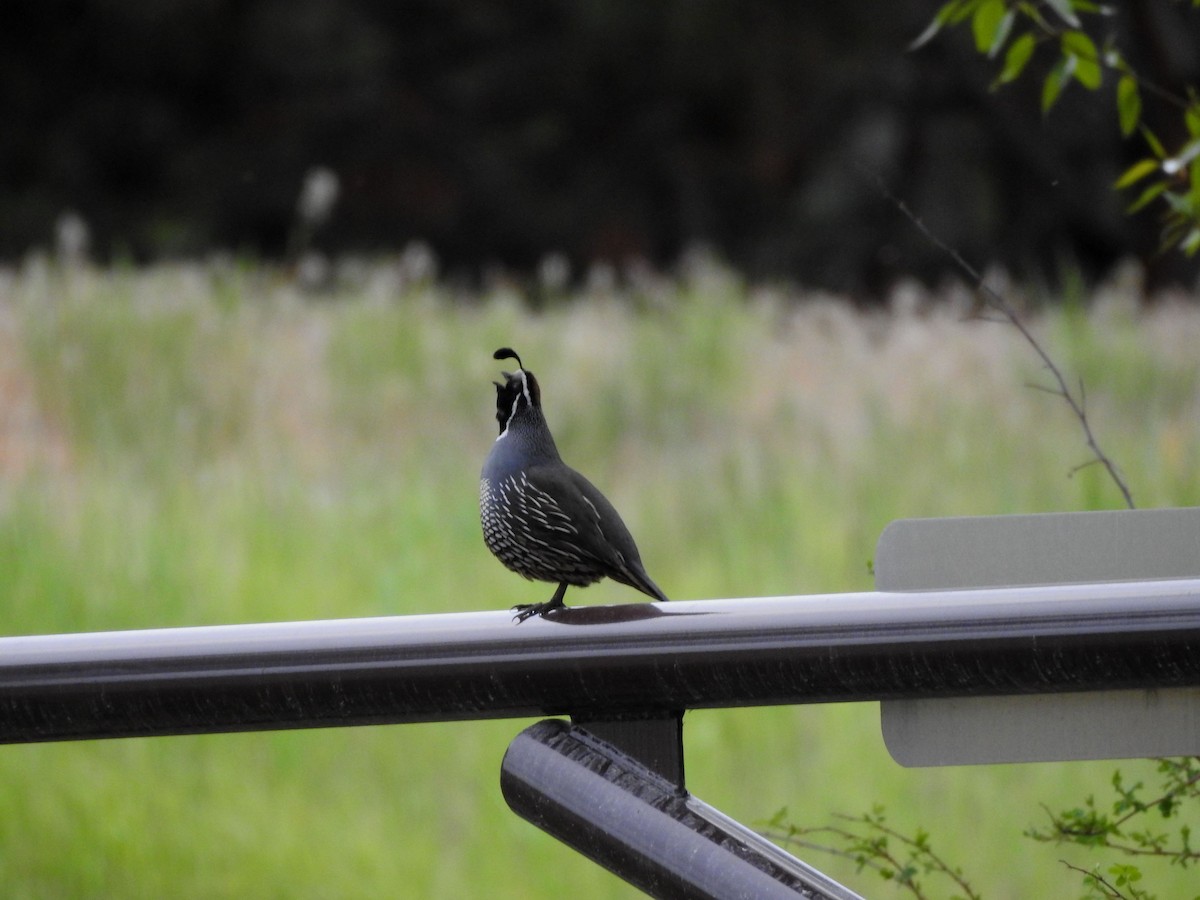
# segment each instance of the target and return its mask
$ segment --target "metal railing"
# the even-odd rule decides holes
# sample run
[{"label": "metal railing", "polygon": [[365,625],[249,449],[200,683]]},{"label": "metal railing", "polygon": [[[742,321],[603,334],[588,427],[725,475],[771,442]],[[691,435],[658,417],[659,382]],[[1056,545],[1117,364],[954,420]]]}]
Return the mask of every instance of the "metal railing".
[{"label": "metal railing", "polygon": [[[501,782],[515,809],[656,896],[729,896],[729,879],[744,860],[789,896],[851,897],[855,895],[685,794],[680,723],[686,709],[884,699],[986,696],[1200,686],[1200,578],[980,590],[842,594],[572,608],[516,626],[506,611],[0,638],[0,743],[532,716],[569,716],[576,725],[541,723],[518,736],[506,758]],[[587,820],[597,791],[612,792],[614,782],[595,778],[597,754],[639,786],[628,795],[653,813],[666,846],[651,859],[636,828],[625,834],[615,821]],[[697,862],[697,841],[716,855],[710,863]],[[645,798],[663,790],[676,793],[679,803]]]},{"label": "metal railing", "polygon": [[554,715],[615,718],[647,711],[923,697],[1013,694],[1200,684],[1200,579],[959,591],[860,593],[573,608],[516,626],[505,611],[0,638],[0,742],[13,742]]}]

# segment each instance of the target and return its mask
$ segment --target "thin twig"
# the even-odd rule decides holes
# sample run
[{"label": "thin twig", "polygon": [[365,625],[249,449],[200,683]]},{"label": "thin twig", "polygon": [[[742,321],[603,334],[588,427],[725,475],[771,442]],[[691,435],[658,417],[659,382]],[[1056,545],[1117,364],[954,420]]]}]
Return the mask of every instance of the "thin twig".
[{"label": "thin twig", "polygon": [[[1096,64],[1101,67],[1131,76],[1137,84],[1139,90],[1152,95],[1160,100],[1181,110],[1187,110],[1190,104],[1188,99],[1133,70],[1125,60],[1125,69],[1111,64],[1106,53],[1099,51],[1092,53],[1077,47],[1072,52],[1080,58]],[[1031,16],[1043,31],[1045,36],[1042,40],[1059,40],[1067,29],[1053,25],[1033,10]]]},{"label": "thin twig", "polygon": [[961,254],[957,249],[949,245],[930,229],[908,206],[904,200],[896,196],[877,172],[868,172],[882,196],[895,206],[930,243],[948,257],[968,278],[987,306],[1001,314],[1022,336],[1048,369],[1057,385],[1057,389],[1042,389],[1061,396],[1079,422],[1087,445],[1097,460],[1105,469],[1122,494],[1129,509],[1136,507],[1128,488],[1114,463],[1101,448],[1088,420],[1082,384],[1078,398],[1069,388],[1063,373],[1022,320],[1015,309],[1002,295],[985,283],[982,275]]},{"label": "thin twig", "polygon": [[867,868],[883,874],[890,871],[897,886],[907,889],[918,900],[929,900],[916,878],[902,878],[894,877],[905,869],[903,862],[890,853],[877,848],[872,848],[873,857],[864,850],[845,850],[800,839],[799,835],[825,833],[848,842],[861,841],[861,837],[843,829],[830,826],[811,829],[791,829],[788,834],[769,831],[763,832],[763,836],[783,844],[825,853],[854,862],[861,868]]},{"label": "thin twig", "polygon": [[[1145,803],[1141,803],[1123,816],[1114,821],[1114,826],[1118,828],[1138,814],[1147,809],[1152,809],[1160,806],[1164,803],[1171,800],[1200,783],[1200,772],[1197,772],[1185,781],[1181,782],[1168,790],[1156,799]],[[1139,789],[1135,787],[1126,796],[1131,795],[1133,791]],[[1198,855],[1193,852],[1193,856]]]},{"label": "thin twig", "polygon": [[[920,844],[915,840],[880,822],[868,822],[874,827],[888,836],[896,838],[906,845],[925,855],[933,863],[935,870],[940,871],[954,881],[966,892],[967,896],[978,900],[978,896],[958,871],[953,869],[926,844]],[[848,821],[863,821],[847,816],[841,816]]]},{"label": "thin twig", "polygon": [[1062,391],[1058,388],[1046,386],[1031,382],[1025,382],[1023,386],[1030,390],[1037,391],[1049,394],[1053,396],[1059,397],[1063,396]]},{"label": "thin twig", "polygon": [[1100,463],[1099,459],[1094,458],[1092,459],[1074,466],[1068,471],[1068,477],[1073,478],[1075,474],[1087,468],[1091,467]]},{"label": "thin twig", "polygon": [[1043,809],[1050,820],[1052,830],[1048,832],[1031,831],[1026,834],[1038,841],[1086,841],[1130,857],[1165,858],[1178,865],[1186,866],[1200,860],[1200,853],[1187,848],[1186,838],[1179,849],[1170,849],[1155,842],[1149,842],[1140,838],[1136,844],[1113,840],[1112,835],[1120,835],[1120,828],[1135,817],[1169,802],[1182,795],[1194,790],[1200,779],[1200,771],[1169,789],[1152,801],[1140,801],[1132,796],[1133,791],[1120,791],[1132,806],[1126,814],[1098,827],[1070,827],[1057,818],[1049,808],[1042,804]]},{"label": "thin twig", "polygon": [[[1178,783],[1153,800],[1146,802],[1139,801],[1126,814],[1112,821],[1112,831],[1116,830],[1129,821],[1146,810],[1155,808],[1189,791],[1200,783],[1200,772],[1195,772],[1187,780]],[[1096,836],[1101,832],[1087,831],[1082,829],[1074,830],[1057,827],[1057,820],[1053,813],[1046,805],[1042,804],[1043,809],[1059,833],[1067,836],[1088,837]],[[1134,790],[1140,789],[1136,787],[1120,796],[1130,796]],[[1187,855],[1200,858],[1200,853],[1193,852]]]},{"label": "thin twig", "polygon": [[[835,826],[823,826],[809,829],[789,828],[789,833],[765,832],[767,837],[797,846],[829,853],[846,858],[879,871],[889,869],[898,874],[906,869],[905,862],[891,852],[848,829]],[[913,861],[924,860],[920,863],[927,873],[940,873],[955,882],[969,900],[979,900],[979,896],[958,870],[954,869],[925,843],[921,843],[876,819],[835,814],[835,818],[861,826],[898,841],[913,852]],[[843,850],[803,840],[804,836],[826,834],[851,844],[857,842],[861,845],[855,850]],[[897,883],[907,887],[918,898],[926,897],[917,879],[897,879]],[[869,850],[861,846],[862,842],[871,843]]]},{"label": "thin twig", "polygon": [[1064,859],[1059,861],[1069,869],[1080,873],[1095,880],[1095,882],[1105,890],[1109,892],[1109,896],[1115,900],[1129,900],[1124,894],[1094,870],[1088,870],[1070,863]]}]

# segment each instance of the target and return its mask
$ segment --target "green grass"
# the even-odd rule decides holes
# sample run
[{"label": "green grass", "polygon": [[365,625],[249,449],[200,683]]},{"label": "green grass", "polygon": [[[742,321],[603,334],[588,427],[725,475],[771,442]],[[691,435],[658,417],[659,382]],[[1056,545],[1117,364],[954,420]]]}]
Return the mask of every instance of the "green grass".
[{"label": "green grass", "polygon": [[[546,592],[501,569],[481,545],[476,507],[478,469],[495,435],[492,349],[512,344],[542,380],[546,411],[565,457],[599,483],[626,517],[655,579],[677,599],[870,589],[868,567],[879,532],[892,518],[1117,507],[1121,497],[1094,466],[1069,475],[1088,453],[1063,404],[1023,386],[1044,377],[1013,332],[934,305],[920,314],[860,313],[822,298],[759,293],[720,273],[639,296],[583,296],[536,315],[509,293],[474,298],[429,285],[404,291],[382,265],[330,296],[304,297],[271,271],[221,266],[66,272],[34,267],[0,278],[0,585],[6,634],[38,633],[501,608]],[[523,720],[0,747],[0,893],[7,897],[631,896],[631,889],[509,813],[498,792],[499,759]],[[690,712],[685,730],[689,784],[696,794],[745,822],[765,821],[784,804],[798,826],[885,803],[901,829],[927,828],[940,853],[962,865],[985,897],[1070,896],[1078,881],[1057,860],[1092,861],[1020,837],[1043,812],[1102,792],[1115,763],[905,770],[890,761],[880,739],[876,705]],[[1142,506],[1200,505],[1200,309],[1194,304],[1039,316],[1033,324],[1059,358],[1087,379],[1090,417]],[[848,862],[808,855],[807,860],[873,897],[891,890]],[[639,602],[628,590],[607,583],[574,595],[577,603]],[[1166,872],[1155,883],[1160,896],[1182,895],[1192,873]]]}]

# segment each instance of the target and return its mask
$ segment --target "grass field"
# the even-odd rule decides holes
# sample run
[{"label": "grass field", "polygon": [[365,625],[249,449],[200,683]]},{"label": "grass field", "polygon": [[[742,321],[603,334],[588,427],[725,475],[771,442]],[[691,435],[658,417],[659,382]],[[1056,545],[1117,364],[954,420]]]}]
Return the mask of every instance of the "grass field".
[{"label": "grass field", "polygon": [[[540,313],[503,288],[483,296],[401,279],[395,266],[370,265],[336,291],[307,297],[271,270],[220,263],[134,270],[63,270],[37,263],[0,275],[0,632],[21,634],[501,608],[549,594],[502,569],[482,546],[477,518],[477,473],[495,435],[492,349],[512,344],[542,381],[545,409],[563,455],[600,485],[626,517],[653,577],[677,600],[870,589],[869,564],[879,532],[892,518],[1120,507],[1121,497],[1089,459],[1077,427],[1061,403],[1026,386],[1045,377],[1012,329],[970,318],[958,293],[895,302],[892,312],[858,312],[833,298],[749,287],[717,267],[618,293],[580,293]],[[634,891],[509,813],[498,791],[498,763],[525,720],[0,747],[0,895],[11,898],[140,897],[630,897]],[[1078,879],[1058,861],[1095,862],[1078,851],[1037,845],[1020,835],[1045,813],[1104,791],[1115,763],[902,770],[889,759],[880,738],[875,704],[689,713],[685,733],[690,788],[741,821],[763,822],[784,804],[796,825],[813,825],[884,802],[902,831],[923,827],[987,899],[1078,896]],[[1143,507],[1200,505],[1200,315],[1196,297],[1167,299],[1143,311],[1115,287],[1029,320],[1066,370],[1085,379],[1091,421]],[[876,876],[834,858],[806,858],[870,897],[898,896]],[[630,590],[606,583],[572,595],[575,603],[641,602]],[[1160,898],[1194,893],[1194,872],[1153,872]]]}]

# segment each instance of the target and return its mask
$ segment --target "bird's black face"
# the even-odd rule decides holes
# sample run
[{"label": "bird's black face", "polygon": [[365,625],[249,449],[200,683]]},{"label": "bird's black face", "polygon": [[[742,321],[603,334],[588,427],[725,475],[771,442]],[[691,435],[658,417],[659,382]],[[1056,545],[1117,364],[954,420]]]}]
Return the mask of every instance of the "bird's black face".
[{"label": "bird's black face", "polygon": [[536,380],[531,372],[521,369],[514,373],[502,372],[505,383],[494,382],[497,393],[497,410],[496,415],[500,435],[504,434],[513,418],[523,410],[540,407],[540,389]]}]

